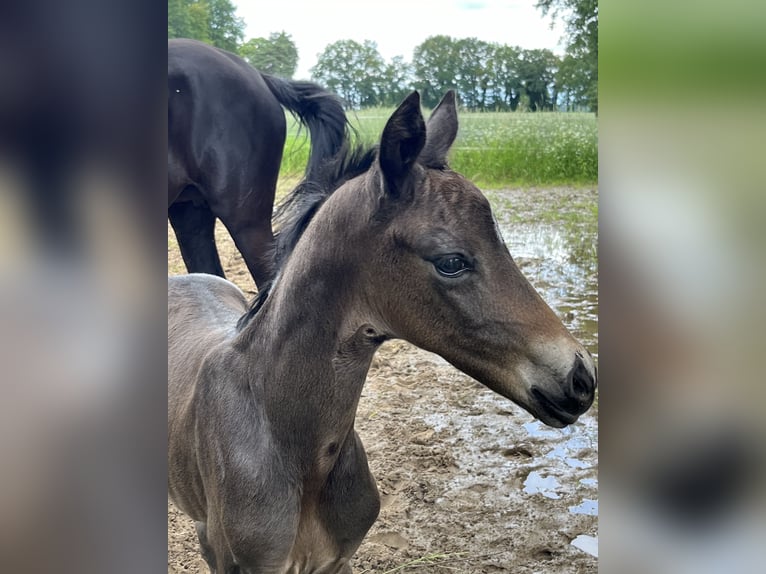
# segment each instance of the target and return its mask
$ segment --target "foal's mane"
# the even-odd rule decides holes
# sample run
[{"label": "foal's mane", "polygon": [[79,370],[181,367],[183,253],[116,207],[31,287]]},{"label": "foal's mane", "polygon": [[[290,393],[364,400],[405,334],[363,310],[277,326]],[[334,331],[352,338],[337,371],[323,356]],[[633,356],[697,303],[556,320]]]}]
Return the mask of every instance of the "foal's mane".
[{"label": "foal's mane", "polygon": [[259,311],[268,297],[274,281],[281,271],[303,233],[323,203],[339,188],[347,181],[367,171],[372,165],[377,155],[378,150],[377,146],[366,148],[358,144],[353,146],[345,145],[336,155],[314,170],[291,191],[275,210],[273,221],[274,225],[278,230],[275,234],[275,245],[272,255],[274,278],[262,287],[251,303],[247,311],[240,317],[236,328],[241,331]]}]

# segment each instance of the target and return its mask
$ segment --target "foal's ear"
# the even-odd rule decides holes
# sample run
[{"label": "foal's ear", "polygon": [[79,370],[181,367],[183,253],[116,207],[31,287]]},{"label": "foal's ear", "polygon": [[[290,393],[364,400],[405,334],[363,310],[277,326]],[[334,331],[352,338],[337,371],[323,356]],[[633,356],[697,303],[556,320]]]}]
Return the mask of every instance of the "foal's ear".
[{"label": "foal's ear", "polygon": [[426,127],[420,108],[420,96],[416,90],[406,98],[394,112],[387,122],[382,134],[379,152],[379,161],[387,193],[398,195],[412,167],[415,163],[426,141]]},{"label": "foal's ear", "polygon": [[433,111],[427,123],[427,133],[426,142],[420,158],[421,163],[427,167],[440,168],[446,165],[447,153],[454,142],[458,131],[458,123],[455,90],[449,90]]}]

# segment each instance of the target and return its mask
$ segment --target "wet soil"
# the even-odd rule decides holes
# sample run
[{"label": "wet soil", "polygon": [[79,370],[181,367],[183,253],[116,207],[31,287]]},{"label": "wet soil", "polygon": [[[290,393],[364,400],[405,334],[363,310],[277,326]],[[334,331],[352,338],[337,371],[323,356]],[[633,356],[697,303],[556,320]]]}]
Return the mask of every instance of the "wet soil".
[{"label": "wet soil", "polygon": [[[483,574],[500,572],[561,574],[597,572],[597,523],[598,503],[597,404],[573,426],[560,430],[545,427],[519,407],[488,390],[441,359],[402,341],[384,343],[374,359],[357,412],[356,428],[362,438],[381,496],[382,508],[378,519],[353,559],[354,573],[410,572]],[[559,280],[546,269],[550,251],[529,248],[518,263],[565,322],[595,355],[597,348],[597,302],[595,293],[595,264],[586,257],[581,261],[570,253],[561,257],[562,273],[568,277],[585,267],[583,279],[561,295]],[[168,574],[208,572],[200,556],[192,521],[168,503]],[[521,240],[508,229],[513,223],[528,232],[531,221],[510,220],[506,208],[528,209],[529,191],[511,190],[490,194],[512,254]],[[254,292],[252,281],[225,231],[219,227],[218,243],[227,277],[248,292]],[[549,208],[577,201],[597,202],[594,190],[546,190],[544,198]],[[184,271],[170,228],[168,256],[170,274]],[[595,239],[595,229],[575,230],[578,245]],[[546,220],[545,227],[566,235],[567,226]]]}]

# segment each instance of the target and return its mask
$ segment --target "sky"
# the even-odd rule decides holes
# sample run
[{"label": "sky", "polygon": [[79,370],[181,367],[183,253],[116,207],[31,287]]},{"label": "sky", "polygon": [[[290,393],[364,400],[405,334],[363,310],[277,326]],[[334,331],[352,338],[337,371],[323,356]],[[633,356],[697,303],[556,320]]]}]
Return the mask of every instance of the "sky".
[{"label": "sky", "polygon": [[339,40],[375,41],[380,54],[387,62],[397,55],[403,56],[406,61],[411,61],[414,48],[430,36],[442,34],[458,38],[474,37],[485,41],[518,46],[527,49],[547,48],[558,54],[563,54],[563,26],[558,22],[552,30],[550,17],[543,17],[540,11],[534,7],[535,0],[234,0],[238,15],[246,21],[245,38],[266,37],[271,33],[284,31],[291,36],[298,50],[299,58],[295,79],[310,79],[310,67],[316,64],[317,56],[328,45]]}]

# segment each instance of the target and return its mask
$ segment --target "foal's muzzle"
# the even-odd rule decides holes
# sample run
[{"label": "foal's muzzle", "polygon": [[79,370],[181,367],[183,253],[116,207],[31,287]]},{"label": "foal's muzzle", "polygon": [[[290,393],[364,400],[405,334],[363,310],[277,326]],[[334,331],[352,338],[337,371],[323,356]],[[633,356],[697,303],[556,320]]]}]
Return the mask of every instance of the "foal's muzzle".
[{"label": "foal's muzzle", "polygon": [[560,428],[575,422],[593,403],[597,384],[595,372],[591,374],[579,353],[576,357],[574,365],[559,388],[555,391],[535,386],[531,388],[531,394],[538,406],[536,414],[541,421],[553,427]]}]

